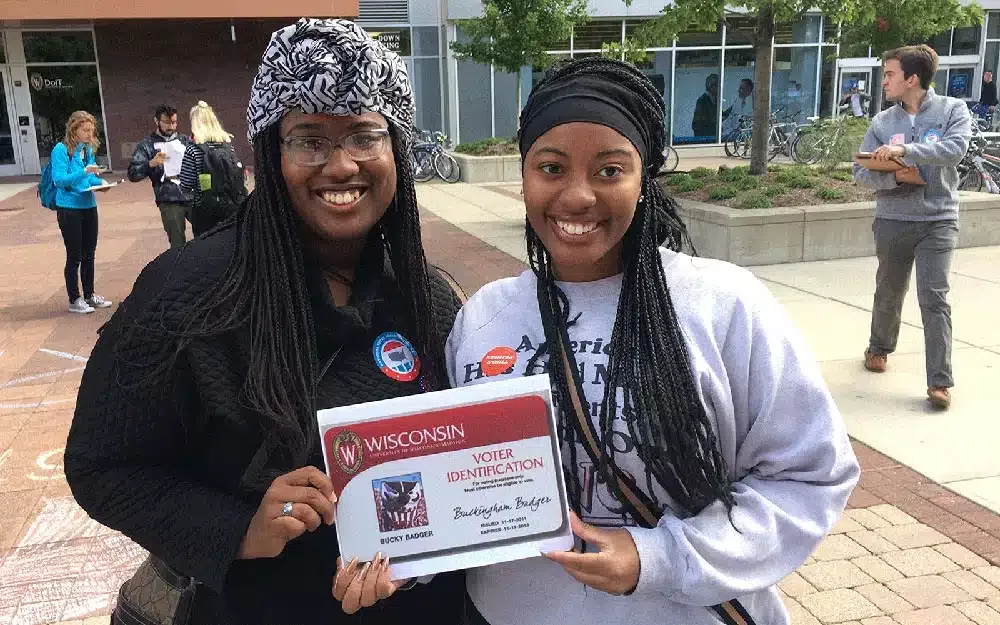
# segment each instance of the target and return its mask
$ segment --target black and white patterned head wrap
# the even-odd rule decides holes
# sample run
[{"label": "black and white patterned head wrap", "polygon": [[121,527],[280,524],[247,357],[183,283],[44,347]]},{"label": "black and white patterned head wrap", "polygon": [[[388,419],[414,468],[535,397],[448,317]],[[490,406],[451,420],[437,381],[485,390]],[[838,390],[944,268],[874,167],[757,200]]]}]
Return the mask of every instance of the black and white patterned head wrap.
[{"label": "black and white patterned head wrap", "polygon": [[303,18],[294,24],[273,33],[253,84],[248,110],[248,139],[252,142],[261,131],[282,119],[288,111],[297,108],[308,114],[320,113],[346,115],[373,112],[381,114],[407,138],[411,136],[415,110],[412,90],[404,62],[356,24],[348,20]]}]

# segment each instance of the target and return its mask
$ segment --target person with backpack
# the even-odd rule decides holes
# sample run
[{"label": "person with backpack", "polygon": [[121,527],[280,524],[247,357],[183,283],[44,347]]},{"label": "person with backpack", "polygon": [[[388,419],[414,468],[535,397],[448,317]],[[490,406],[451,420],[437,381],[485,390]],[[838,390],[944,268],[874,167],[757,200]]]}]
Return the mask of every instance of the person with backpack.
[{"label": "person with backpack", "polygon": [[[109,308],[113,303],[94,293],[95,257],[98,234],[97,200],[92,187],[106,185],[97,174],[102,169],[96,164],[95,153],[100,144],[97,135],[95,117],[86,111],[75,111],[66,124],[65,138],[55,146],[39,187],[39,196],[43,205],[57,211],[57,219],[66,249],[66,261],[64,271],[70,312],[82,314],[93,313],[96,308]],[[82,282],[82,297],[80,288]]]},{"label": "person with backpack", "polygon": [[138,143],[134,151],[128,170],[129,181],[137,182],[147,179],[151,181],[156,203],[161,215],[161,220],[171,248],[183,247],[185,241],[185,218],[190,212],[190,199],[180,187],[177,180],[178,174],[172,159],[181,157],[184,149],[190,142],[189,136],[178,133],[177,109],[162,103],[153,111],[157,130]]},{"label": "person with backpack", "polygon": [[212,229],[233,214],[247,196],[242,163],[238,159],[232,144],[232,135],[225,131],[212,108],[202,100],[189,111],[194,142],[187,146],[181,167],[180,180],[181,187],[192,196],[190,220],[195,237]]}]

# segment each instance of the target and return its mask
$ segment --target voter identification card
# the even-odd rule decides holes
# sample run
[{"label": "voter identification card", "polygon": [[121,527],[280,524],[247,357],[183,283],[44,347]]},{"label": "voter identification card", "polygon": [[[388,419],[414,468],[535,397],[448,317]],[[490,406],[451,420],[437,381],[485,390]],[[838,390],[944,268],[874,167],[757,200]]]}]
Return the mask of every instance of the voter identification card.
[{"label": "voter identification card", "polygon": [[546,552],[572,549],[574,543],[569,523],[567,501],[548,376],[538,375],[320,411],[318,417],[326,467],[338,497],[336,529],[343,561],[370,561],[378,551],[391,558],[391,578],[400,579],[538,556]]}]

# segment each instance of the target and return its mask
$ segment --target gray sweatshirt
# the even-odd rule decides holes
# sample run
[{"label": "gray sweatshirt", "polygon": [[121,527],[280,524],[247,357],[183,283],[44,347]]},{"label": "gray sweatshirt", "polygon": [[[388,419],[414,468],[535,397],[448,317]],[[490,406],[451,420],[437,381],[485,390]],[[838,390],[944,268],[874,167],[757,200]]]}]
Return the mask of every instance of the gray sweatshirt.
[{"label": "gray sweatshirt", "polygon": [[[585,485],[583,520],[597,526],[626,528],[632,535],[642,564],[638,585],[633,595],[616,597],[579,584],[555,563],[541,557],[468,570],[468,592],[490,625],[594,625],[647,623],[718,625],[719,619],[707,607],[738,597],[758,624],[785,625],[790,621],[774,585],[801,565],[841,515],[860,472],[842,420],[812,355],[780,306],[760,281],[747,271],[730,264],[660,250],[669,286],[690,357],[694,383],[714,426],[731,477],[736,501],[732,516],[741,534],[730,525],[724,506],[718,502],[691,516],[659,489],[656,497],[670,506],[656,529],[637,528],[593,470],[582,447],[578,452],[580,482]],[[524,375],[529,359],[544,339],[532,272],[486,285],[462,308],[446,346],[449,375],[453,385],[489,383],[479,363],[487,352],[498,346],[511,347],[518,355],[510,376]],[[584,380],[586,397],[594,414],[604,395],[609,345],[622,283],[621,275],[594,282],[560,284],[570,300],[571,314],[583,313],[568,333]],[[614,431],[619,464],[645,485],[644,471],[625,423],[617,422]],[[545,357],[530,374],[545,371]]]},{"label": "gray sweatshirt", "polygon": [[903,160],[909,165],[916,165],[923,179],[927,182],[926,186],[897,184],[893,173],[873,172],[859,165],[854,164],[854,179],[859,184],[876,190],[876,218],[910,221],[958,220],[959,214],[957,165],[966,153],[972,133],[970,112],[967,105],[961,100],[936,94],[932,88],[928,90],[913,123],[902,104],[898,104],[874,117],[861,146],[861,152],[871,152],[883,145],[902,145],[905,151]]}]

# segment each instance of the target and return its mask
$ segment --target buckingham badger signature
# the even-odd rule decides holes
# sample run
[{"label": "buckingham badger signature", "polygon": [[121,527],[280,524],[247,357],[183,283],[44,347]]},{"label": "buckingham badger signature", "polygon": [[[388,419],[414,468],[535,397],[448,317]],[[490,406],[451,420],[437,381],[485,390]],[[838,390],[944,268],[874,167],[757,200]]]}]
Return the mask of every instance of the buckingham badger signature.
[{"label": "buckingham badger signature", "polygon": [[454,507],[455,520],[472,517],[479,517],[485,520],[489,520],[495,512],[497,514],[519,510],[529,510],[535,513],[541,506],[553,502],[552,498],[548,496],[541,496],[528,499],[517,497],[512,501],[508,502],[498,502],[488,506],[476,506],[470,510],[466,510],[459,506]]}]

